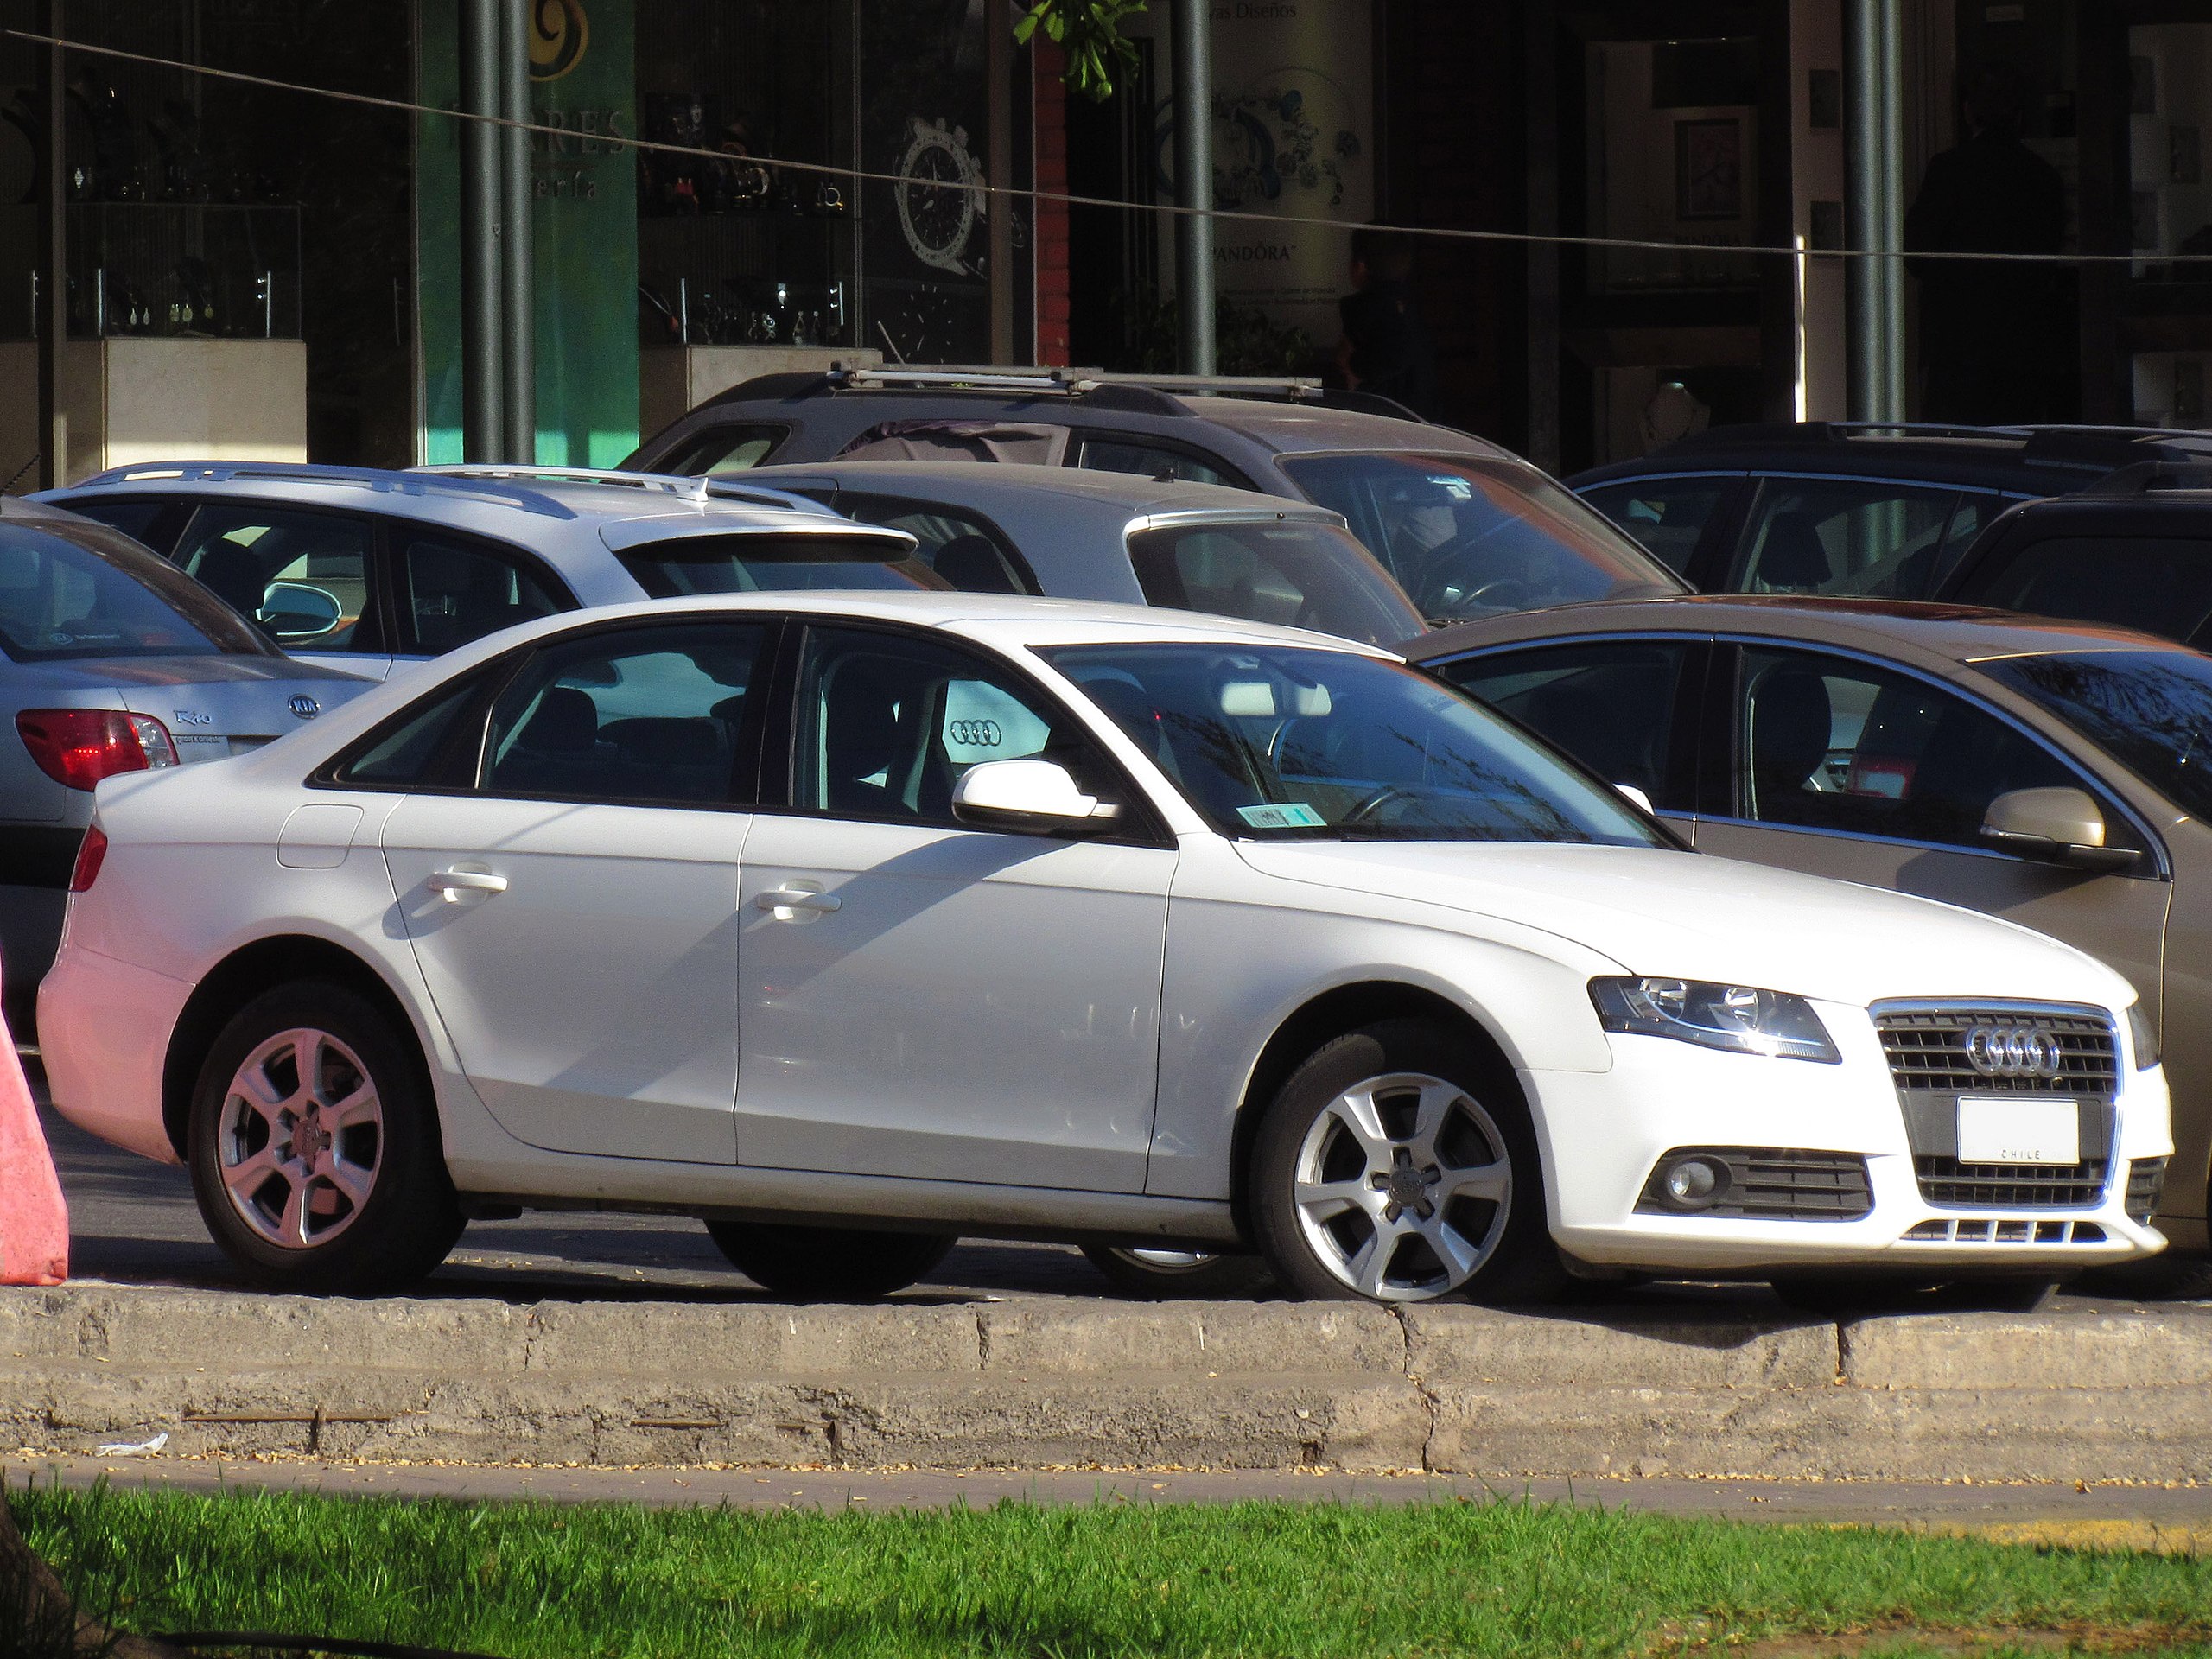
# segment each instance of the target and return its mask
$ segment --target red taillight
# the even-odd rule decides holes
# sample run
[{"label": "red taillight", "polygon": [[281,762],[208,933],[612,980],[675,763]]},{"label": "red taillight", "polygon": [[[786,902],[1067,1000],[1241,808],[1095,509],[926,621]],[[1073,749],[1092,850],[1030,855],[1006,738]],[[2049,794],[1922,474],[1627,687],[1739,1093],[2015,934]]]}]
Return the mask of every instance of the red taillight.
[{"label": "red taillight", "polygon": [[74,894],[88,891],[97,880],[109,847],[108,836],[95,824],[87,830],[80,846],[72,874],[69,891]]},{"label": "red taillight", "polygon": [[95,709],[41,709],[20,712],[16,718],[18,732],[34,760],[48,776],[68,787],[89,791],[103,778],[136,770],[177,766],[179,759],[170,734],[157,719],[122,711]]}]

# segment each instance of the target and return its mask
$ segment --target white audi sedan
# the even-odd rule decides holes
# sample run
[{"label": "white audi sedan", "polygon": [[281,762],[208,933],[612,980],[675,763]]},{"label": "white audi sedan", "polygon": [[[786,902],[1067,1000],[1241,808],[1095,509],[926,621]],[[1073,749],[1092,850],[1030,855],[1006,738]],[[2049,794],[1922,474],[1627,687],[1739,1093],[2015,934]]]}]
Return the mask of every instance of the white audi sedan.
[{"label": "white audi sedan", "polygon": [[2086,956],[2022,929],[1929,903],[1695,855],[1615,790],[1461,694],[1369,647],[1257,625],[1116,606],[959,594],[807,593],[658,602],[547,619],[480,640],[226,766],[105,780],[41,1018],[55,1104],[73,1122],[122,1147],[188,1166],[211,1232],[253,1278],[277,1287],[367,1290],[429,1272],[472,1217],[588,1207],[697,1215],[740,1269],[791,1296],[875,1295],[922,1278],[960,1233],[1261,1252],[1294,1292],[1327,1298],[1538,1297],[1571,1274],[1688,1274],[1823,1286],[1988,1281],[2001,1296],[2160,1248],[2147,1218],[2169,1142],[2165,1084],[2126,982]]}]

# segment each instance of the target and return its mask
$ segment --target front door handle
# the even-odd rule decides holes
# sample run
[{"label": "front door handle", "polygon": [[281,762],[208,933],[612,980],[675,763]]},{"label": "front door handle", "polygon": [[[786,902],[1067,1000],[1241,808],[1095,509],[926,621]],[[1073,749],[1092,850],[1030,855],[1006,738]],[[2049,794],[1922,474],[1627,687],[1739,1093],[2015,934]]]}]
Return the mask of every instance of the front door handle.
[{"label": "front door handle", "polygon": [[836,912],[842,907],[842,900],[838,896],[808,888],[786,887],[764,890],[756,895],[754,901],[757,908],[772,912],[804,911],[823,913]]},{"label": "front door handle", "polygon": [[441,893],[448,903],[459,903],[467,894],[494,895],[506,891],[509,880],[503,875],[484,870],[454,868],[435,872],[427,878],[426,885],[430,891]]}]

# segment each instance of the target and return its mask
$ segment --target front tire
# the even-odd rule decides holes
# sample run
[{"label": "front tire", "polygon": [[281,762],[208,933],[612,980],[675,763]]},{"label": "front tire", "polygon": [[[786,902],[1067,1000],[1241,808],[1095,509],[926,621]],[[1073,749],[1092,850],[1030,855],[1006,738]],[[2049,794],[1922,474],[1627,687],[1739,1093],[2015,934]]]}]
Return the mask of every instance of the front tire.
[{"label": "front tire", "polygon": [[731,1264],[771,1294],[795,1300],[836,1301],[871,1300],[907,1287],[926,1277],[944,1259],[957,1241],[955,1236],[709,1220],[707,1231]]},{"label": "front tire", "polygon": [[1503,1062],[1459,1033],[1424,1020],[1379,1021],[1325,1044],[1300,1065],[1268,1108],[1253,1145],[1249,1191],[1253,1230],[1277,1277],[1293,1294],[1316,1299],[1416,1302],[1456,1294],[1492,1301],[1537,1300],[1557,1293],[1566,1276],[1548,1227],[1541,1169],[1531,1120],[1516,1082]]},{"label": "front tire", "polygon": [[266,991],[241,1009],[217,1038],[201,1066],[188,1126],[188,1153],[198,1206],[213,1239],[256,1285],[282,1292],[373,1294],[420,1280],[445,1259],[466,1224],[443,1161],[435,1110],[412,1040],[388,1015],[351,988],[312,980]]}]

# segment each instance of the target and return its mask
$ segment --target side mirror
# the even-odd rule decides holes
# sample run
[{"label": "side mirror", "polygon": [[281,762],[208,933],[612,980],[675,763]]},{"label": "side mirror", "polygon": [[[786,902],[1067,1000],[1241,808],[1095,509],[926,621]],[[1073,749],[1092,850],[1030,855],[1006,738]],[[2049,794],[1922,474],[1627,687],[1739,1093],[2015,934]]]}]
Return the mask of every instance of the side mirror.
[{"label": "side mirror", "polygon": [[1649,816],[1656,816],[1656,809],[1649,795],[1638,786],[1624,783],[1616,783],[1613,786],[1618,793]]},{"label": "side mirror", "polygon": [[334,631],[344,619],[343,607],[334,595],[313,585],[287,581],[269,583],[256,618],[281,644],[306,643]]},{"label": "side mirror", "polygon": [[1083,792],[1066,769],[1055,762],[1027,759],[982,762],[969,768],[955,787],[951,804],[955,817],[981,828],[1035,833],[1102,829],[1119,816],[1120,808]]},{"label": "side mirror", "polygon": [[2096,803],[2086,791],[2069,786],[2015,790],[1997,797],[1988,806],[1980,831],[1982,837],[2004,851],[2088,871],[2110,872],[2131,868],[2142,856],[2136,849],[2107,846],[2107,825]]}]

